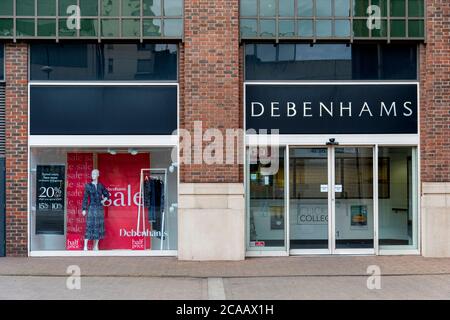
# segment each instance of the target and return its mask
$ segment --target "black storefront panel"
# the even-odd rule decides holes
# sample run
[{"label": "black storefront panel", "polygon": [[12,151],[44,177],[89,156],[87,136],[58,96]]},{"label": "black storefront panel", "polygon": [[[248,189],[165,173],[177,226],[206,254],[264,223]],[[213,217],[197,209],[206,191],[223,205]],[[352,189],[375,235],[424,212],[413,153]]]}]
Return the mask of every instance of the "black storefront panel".
[{"label": "black storefront panel", "polygon": [[257,131],[278,129],[280,134],[418,134],[418,88],[416,83],[409,84],[246,84],[245,89],[246,129],[253,129]]},{"label": "black storefront panel", "polygon": [[30,135],[170,135],[177,127],[177,85],[147,86],[50,86],[30,86]]}]

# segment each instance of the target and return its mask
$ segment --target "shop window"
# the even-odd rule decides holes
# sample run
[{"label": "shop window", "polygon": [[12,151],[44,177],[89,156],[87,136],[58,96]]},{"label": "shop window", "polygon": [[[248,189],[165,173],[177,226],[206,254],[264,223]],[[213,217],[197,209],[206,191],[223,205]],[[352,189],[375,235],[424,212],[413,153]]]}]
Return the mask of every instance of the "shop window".
[{"label": "shop window", "polygon": [[[418,223],[417,212],[417,168],[416,149],[409,147],[379,147],[378,152],[380,170],[387,172],[389,177],[388,183],[390,190],[389,197],[379,199],[379,243],[381,249],[410,248],[417,249],[417,227]],[[379,184],[379,193],[381,193],[385,185]],[[380,162],[380,159],[389,159],[389,163],[384,161]]]},{"label": "shop window", "polygon": [[[375,44],[371,45],[363,44],[313,44],[259,44],[246,44],[245,74],[246,80],[417,80],[417,45]],[[336,20],[335,34],[344,36],[348,30],[348,24]],[[320,31],[323,36],[327,36],[332,30],[327,20],[315,21],[320,24]],[[302,20],[305,27],[305,31],[308,20]],[[288,51],[290,54],[281,54]],[[312,29],[311,24],[307,28]]]},{"label": "shop window", "polygon": [[72,251],[91,250],[177,250],[177,177],[176,162],[171,158],[172,148],[138,148],[110,149],[32,148],[31,153],[30,181],[31,251],[62,250]]},{"label": "shop window", "polygon": [[[249,207],[250,249],[263,250],[268,250],[285,246],[285,181],[284,158],[285,148],[277,148],[278,155],[274,154],[270,155],[272,161],[269,166],[258,161],[249,165],[249,181],[250,199]],[[276,161],[278,170],[269,170],[270,166],[273,166]],[[255,148],[250,152],[257,152]]]},{"label": "shop window", "polygon": [[[82,81],[113,80],[120,81],[145,80],[158,81],[177,80],[177,46],[173,44],[56,44],[31,44],[31,80],[71,80]],[[138,61],[143,59],[153,61],[154,68],[149,68],[143,73]],[[114,61],[115,69],[106,68],[112,58]],[[143,51],[139,48],[143,46],[152,49]]]}]

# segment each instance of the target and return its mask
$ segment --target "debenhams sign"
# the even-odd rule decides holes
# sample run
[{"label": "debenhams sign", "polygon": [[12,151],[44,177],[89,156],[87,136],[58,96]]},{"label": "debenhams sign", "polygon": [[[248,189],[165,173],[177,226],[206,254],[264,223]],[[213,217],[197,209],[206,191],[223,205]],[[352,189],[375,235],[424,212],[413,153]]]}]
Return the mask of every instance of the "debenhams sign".
[{"label": "debenhams sign", "polygon": [[418,91],[417,84],[361,84],[348,83],[344,84],[246,84],[245,89],[246,129],[254,129],[258,132],[263,129],[278,129],[281,134],[414,134],[418,132]]}]

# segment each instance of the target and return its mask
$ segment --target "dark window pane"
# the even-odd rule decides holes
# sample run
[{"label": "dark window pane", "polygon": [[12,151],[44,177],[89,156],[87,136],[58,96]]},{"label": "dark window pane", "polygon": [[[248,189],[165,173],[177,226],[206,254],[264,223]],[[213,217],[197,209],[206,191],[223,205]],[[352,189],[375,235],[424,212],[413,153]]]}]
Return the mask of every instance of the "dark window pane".
[{"label": "dark window pane", "polygon": [[33,0],[17,0],[16,3],[16,14],[19,16],[34,16],[35,14],[35,1]]},{"label": "dark window pane", "polygon": [[122,36],[125,37],[139,37],[140,35],[140,20],[136,19],[123,19],[122,22]]},{"label": "dark window pane", "polygon": [[367,21],[365,20],[353,20],[353,33],[355,37],[368,37],[369,35],[369,29],[367,26]]},{"label": "dark window pane", "polygon": [[17,36],[34,36],[35,32],[35,23],[34,19],[17,19],[16,24],[16,32]]},{"label": "dark window pane", "polygon": [[354,11],[354,16],[363,17],[367,16],[367,9],[369,5],[369,1],[367,0],[356,0],[358,1],[353,1],[354,6],[353,13]]},{"label": "dark window pane", "polygon": [[37,12],[38,16],[55,16],[56,14],[56,1],[54,0],[41,0],[37,2]]},{"label": "dark window pane", "polygon": [[406,35],[406,28],[405,21],[403,20],[391,20],[391,37],[405,37]]},{"label": "dark window pane", "polygon": [[161,14],[161,0],[143,0],[144,16],[160,16]]},{"label": "dark window pane", "polygon": [[80,0],[80,7],[81,15],[84,16],[97,16],[98,14],[98,1],[86,0]]},{"label": "dark window pane", "polygon": [[140,14],[140,0],[122,0],[122,16],[139,16]]},{"label": "dark window pane", "polygon": [[424,21],[422,20],[409,20],[408,23],[408,37],[424,37]]},{"label": "dark window pane", "polygon": [[104,37],[118,37],[119,35],[119,20],[115,19],[102,19],[101,22],[101,35]]},{"label": "dark window pane", "polygon": [[374,37],[387,37],[387,20],[381,20],[380,23],[380,27],[379,29],[375,28],[371,30],[373,38]]},{"label": "dark window pane", "polygon": [[119,15],[119,10],[120,4],[119,0],[102,0],[101,3],[101,15],[106,16],[114,17]]},{"label": "dark window pane", "polygon": [[0,36],[13,36],[13,19],[0,19]]},{"label": "dark window pane", "polygon": [[143,35],[149,37],[157,37],[161,36],[161,20],[159,19],[144,19],[143,24]]},{"label": "dark window pane", "polygon": [[412,17],[423,17],[424,15],[424,0],[409,0],[408,7],[409,16]]},{"label": "dark window pane", "polygon": [[[386,17],[387,15],[387,1],[389,0],[372,0],[372,5],[376,5],[376,6],[380,7],[381,11],[381,15],[382,17]],[[420,0],[418,1],[422,1],[424,0]]]},{"label": "dark window pane", "polygon": [[406,9],[406,0],[391,0],[390,2],[390,6],[391,12],[390,12],[392,17],[405,17]]},{"label": "dark window pane", "polygon": [[59,15],[62,16],[68,16],[72,14],[73,14],[74,11],[73,10],[69,10],[69,14],[68,11],[69,7],[76,5],[77,5],[77,0],[59,0]]},{"label": "dark window pane", "polygon": [[98,36],[98,20],[94,19],[81,19],[80,24],[81,28],[80,29],[80,36],[85,37],[94,37]]},{"label": "dark window pane", "polygon": [[[71,80],[75,81],[104,80],[177,80],[177,46],[173,44],[70,44],[31,44],[31,80]],[[138,60],[146,60],[145,64],[139,64]]]},{"label": "dark window pane", "polygon": [[56,20],[52,19],[39,19],[38,22],[38,36],[42,36],[44,37],[48,36],[48,37],[57,35],[56,34]]},{"label": "dark window pane", "polygon": [[263,37],[275,37],[276,35],[276,20],[260,20],[260,36]]},{"label": "dark window pane", "polygon": [[352,78],[355,80],[368,80],[379,79],[378,70],[378,48],[376,44],[371,45],[352,45]]},{"label": "dark window pane", "polygon": [[3,80],[4,80],[4,46],[2,43],[0,46],[0,79]]},{"label": "dark window pane", "polygon": [[1,1],[0,2],[0,15],[9,15],[9,16],[13,15],[13,0],[3,0]]},{"label": "dark window pane", "polygon": [[[72,37],[76,36],[77,32],[77,30],[71,26],[70,28],[68,27],[67,22],[68,20],[65,18],[59,20],[59,36],[64,37]],[[81,25],[81,20],[80,22],[80,27]]]},{"label": "dark window pane", "polygon": [[257,36],[257,20],[255,19],[241,19],[240,22],[240,28],[241,36],[244,37],[253,37]]},{"label": "dark window pane", "polygon": [[356,44],[352,45],[340,44],[316,44],[312,46],[308,44],[247,44],[245,48],[245,74],[246,80],[413,80],[417,79],[417,45],[369,44]]},{"label": "dark window pane", "polygon": [[387,45],[381,47],[381,67],[382,73],[381,78],[391,80],[413,80],[417,79],[417,47],[413,45]]},{"label": "dark window pane", "polygon": [[260,0],[260,15],[263,16],[267,16],[272,17],[276,15],[276,5],[275,0]]}]

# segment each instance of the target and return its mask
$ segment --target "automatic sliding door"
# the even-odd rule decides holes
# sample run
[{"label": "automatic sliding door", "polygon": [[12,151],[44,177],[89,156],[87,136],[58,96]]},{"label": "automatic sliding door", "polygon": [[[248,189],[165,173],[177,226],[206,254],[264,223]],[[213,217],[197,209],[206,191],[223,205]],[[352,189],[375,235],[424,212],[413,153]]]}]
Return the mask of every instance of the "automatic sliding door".
[{"label": "automatic sliding door", "polygon": [[334,188],[335,196],[334,220],[335,230],[335,249],[370,249],[374,248],[374,218],[373,181],[373,148],[369,147],[336,147],[334,155],[335,157],[335,184]]},{"label": "automatic sliding door", "polygon": [[291,250],[316,249],[323,249],[327,250],[329,248],[328,205],[328,148],[291,148],[289,150],[289,191],[290,195],[289,206],[289,237]]}]

